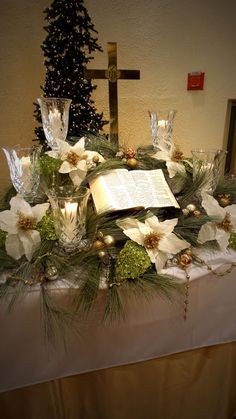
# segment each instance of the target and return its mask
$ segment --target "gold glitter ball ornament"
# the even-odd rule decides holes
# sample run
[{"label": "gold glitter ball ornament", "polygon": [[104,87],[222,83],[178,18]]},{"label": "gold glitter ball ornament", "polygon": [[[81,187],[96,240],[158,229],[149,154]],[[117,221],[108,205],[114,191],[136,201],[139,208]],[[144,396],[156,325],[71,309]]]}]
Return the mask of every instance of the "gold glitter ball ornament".
[{"label": "gold glitter ball ornament", "polygon": [[127,165],[131,168],[136,168],[138,164],[138,163],[137,159],[133,158],[131,158],[127,160]]}]

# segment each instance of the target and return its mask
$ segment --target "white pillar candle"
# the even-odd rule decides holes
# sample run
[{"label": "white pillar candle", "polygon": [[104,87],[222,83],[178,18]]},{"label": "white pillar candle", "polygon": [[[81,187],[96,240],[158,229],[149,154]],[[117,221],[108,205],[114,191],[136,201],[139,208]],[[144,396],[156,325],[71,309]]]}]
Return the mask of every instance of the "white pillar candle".
[{"label": "white pillar candle", "polygon": [[72,241],[76,236],[77,215],[78,203],[70,202],[66,202],[65,204],[65,208],[60,210],[64,219],[63,224],[63,228],[65,236],[67,241]]},{"label": "white pillar candle", "polygon": [[158,123],[158,127],[165,128],[166,126],[167,121],[165,120],[159,120]]}]

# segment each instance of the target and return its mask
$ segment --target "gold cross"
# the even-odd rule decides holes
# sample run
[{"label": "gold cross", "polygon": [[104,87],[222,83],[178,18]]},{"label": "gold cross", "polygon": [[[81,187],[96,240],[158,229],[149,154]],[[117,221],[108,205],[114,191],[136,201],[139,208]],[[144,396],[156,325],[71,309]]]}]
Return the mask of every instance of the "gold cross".
[{"label": "gold cross", "polygon": [[104,70],[100,69],[97,70],[93,69],[86,70],[85,75],[87,79],[108,79],[109,83],[109,101],[110,123],[110,139],[111,143],[118,147],[118,141],[119,143],[118,134],[118,88],[117,79],[131,79],[135,80],[140,79],[140,70],[121,70],[117,69],[117,43],[113,42],[109,42],[107,45],[108,53],[108,69]]}]

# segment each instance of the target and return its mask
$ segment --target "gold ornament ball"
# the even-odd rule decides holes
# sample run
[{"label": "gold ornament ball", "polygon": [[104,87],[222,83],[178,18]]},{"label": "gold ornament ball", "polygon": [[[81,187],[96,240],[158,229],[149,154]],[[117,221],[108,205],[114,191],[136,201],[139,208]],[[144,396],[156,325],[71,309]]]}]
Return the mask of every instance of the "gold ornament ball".
[{"label": "gold ornament ball", "polygon": [[138,163],[137,159],[133,158],[131,158],[127,160],[127,165],[131,168],[136,168]]},{"label": "gold ornament ball", "polygon": [[114,237],[110,235],[106,235],[103,240],[106,246],[111,246],[113,245],[115,241]]},{"label": "gold ornament ball", "polygon": [[188,216],[189,214],[189,210],[186,208],[185,207],[182,211],[182,212],[184,216]]},{"label": "gold ornament ball", "polygon": [[102,259],[108,254],[103,250],[99,250],[98,253],[97,252],[99,258]]},{"label": "gold ornament ball", "polygon": [[223,195],[221,198],[220,196],[219,203],[221,207],[225,207],[229,205],[230,205],[230,197],[227,195]]},{"label": "gold ornament ball", "polygon": [[45,272],[45,275],[48,280],[52,281],[57,279],[58,277],[58,271],[56,267],[57,266],[51,265],[49,266],[48,266]]},{"label": "gold ornament ball", "polygon": [[94,244],[92,245],[95,250],[102,249],[104,247],[104,243],[100,240],[96,240],[92,243]]},{"label": "gold ornament ball", "polygon": [[192,256],[192,250],[193,249],[189,248],[185,250],[185,254]]},{"label": "gold ornament ball", "polygon": [[100,156],[96,155],[94,157],[93,155],[92,161],[97,164],[99,161],[99,157]]},{"label": "gold ornament ball", "polygon": [[196,210],[193,211],[193,215],[196,217],[198,217],[202,214],[201,213],[200,211],[196,209]]},{"label": "gold ornament ball", "polygon": [[192,213],[196,210],[196,206],[193,204],[188,204],[186,208],[190,213]]}]

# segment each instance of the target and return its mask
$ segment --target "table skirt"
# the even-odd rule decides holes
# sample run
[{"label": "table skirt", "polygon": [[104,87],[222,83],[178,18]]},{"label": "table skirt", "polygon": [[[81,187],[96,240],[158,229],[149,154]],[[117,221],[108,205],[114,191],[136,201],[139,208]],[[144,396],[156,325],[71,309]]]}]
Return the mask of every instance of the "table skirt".
[{"label": "table skirt", "polygon": [[20,418],[29,419],[232,419],[236,413],[236,342],[197,349],[143,362],[81,374],[6,392],[0,394],[0,417],[6,419],[16,419]]}]

